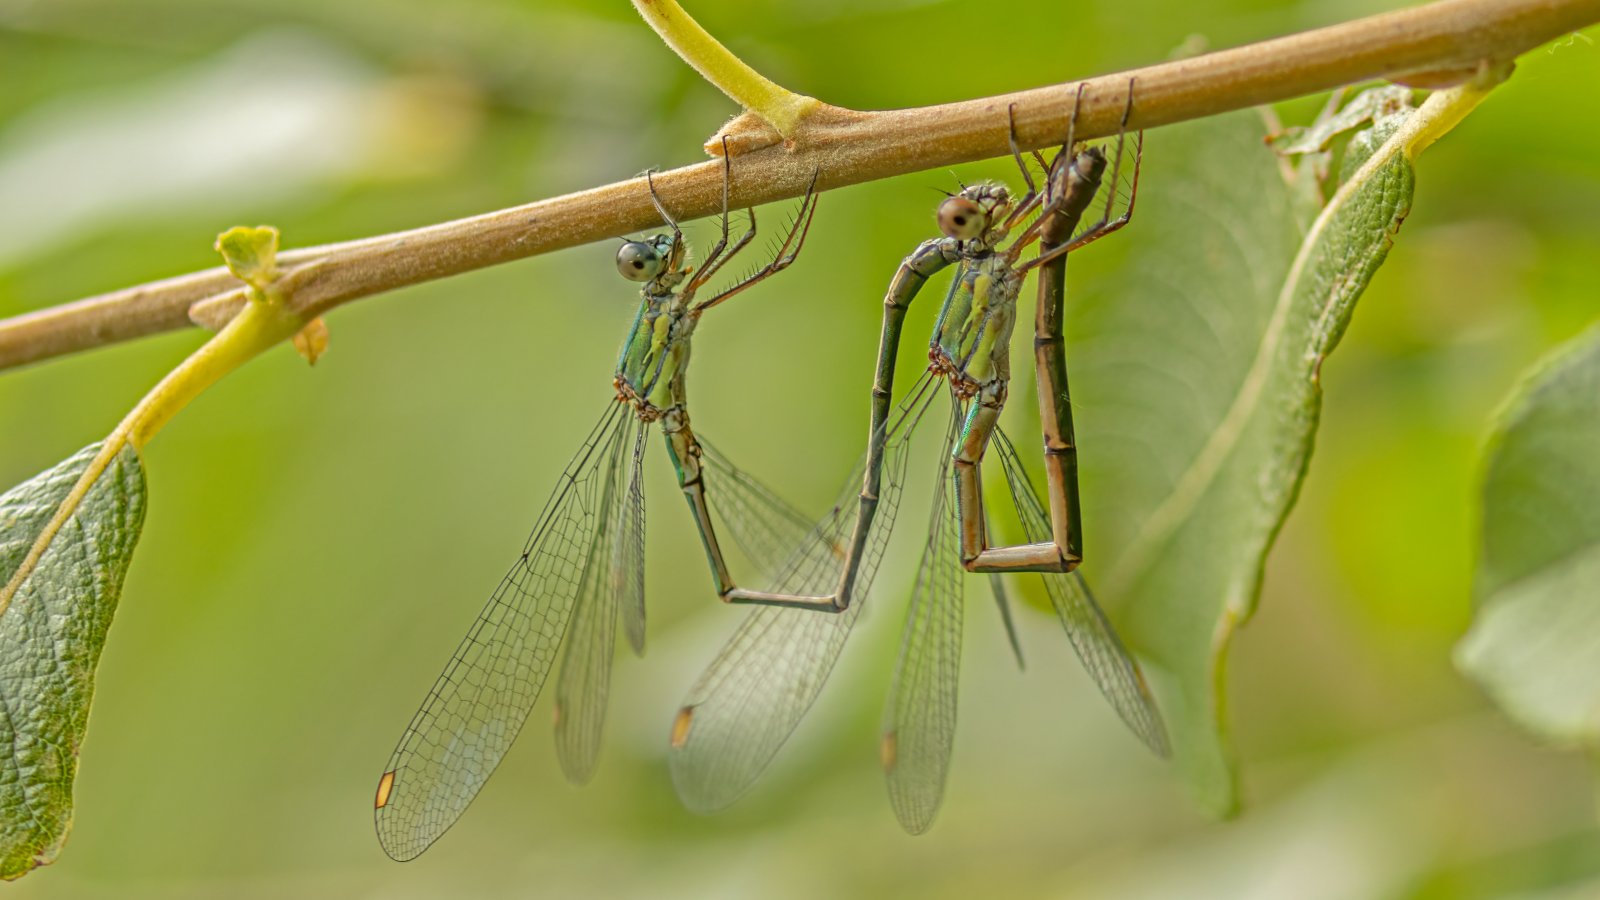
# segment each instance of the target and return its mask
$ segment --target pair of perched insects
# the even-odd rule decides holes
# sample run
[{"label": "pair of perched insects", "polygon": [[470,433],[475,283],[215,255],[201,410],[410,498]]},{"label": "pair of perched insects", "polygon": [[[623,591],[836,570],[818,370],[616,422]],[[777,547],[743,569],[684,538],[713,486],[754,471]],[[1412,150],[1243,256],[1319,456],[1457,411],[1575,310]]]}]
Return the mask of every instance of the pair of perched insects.
[{"label": "pair of perched insects", "polygon": [[[1137,135],[1125,208],[1117,211],[1126,135],[1118,135],[1114,155],[1076,143],[1076,104],[1059,154],[1046,164],[1041,190],[1009,134],[1027,190],[1018,197],[996,183],[964,187],[938,207],[940,237],[926,241],[903,260],[887,291],[872,393],[868,448],[829,514],[814,523],[729,462],[691,428],[685,387],[693,336],[702,314],[795,262],[816,211],[815,177],[770,263],[703,300],[704,285],[755,238],[755,213],[741,237],[730,241],[728,202],[731,163],[725,150],[721,236],[697,267],[690,264],[682,232],[646,178],[651,197],[669,232],[622,244],[616,256],[619,274],[642,285],[641,302],[615,367],[615,397],[561,477],[525,545],[404,732],[377,789],[375,826],[384,849],[397,860],[414,859],[458,819],[500,762],[524,724],[560,652],[555,704],[557,752],[568,778],[580,783],[592,776],[599,749],[618,621],[636,653],[645,639],[643,456],[649,426],[658,422],[722,600],[756,606],[693,687],[671,725],[669,761],[679,796],[695,811],[722,809],[753,784],[812,705],[852,629],[887,546],[904,485],[912,434],[944,387],[951,401],[930,524],[886,709],[880,748],[893,808],[908,832],[926,831],[942,797],[954,736],[965,572],[990,573],[998,605],[1016,647],[1002,574],[1038,572],[1080,660],[1125,722],[1153,751],[1167,754],[1165,731],[1149,689],[1076,569],[1082,558],[1076,458],[1062,332],[1066,254],[1126,225],[1136,193],[1143,134]],[[1008,396],[1011,339],[1024,278],[1038,270],[1034,346],[1047,490],[1042,503],[998,420]],[[957,269],[930,342],[930,364],[898,404],[893,402],[896,353],[906,312],[928,279],[951,265]],[[980,471],[985,456],[998,457],[1028,543],[997,547],[988,528]],[[722,548],[730,535],[771,581],[763,590],[736,584]]]}]

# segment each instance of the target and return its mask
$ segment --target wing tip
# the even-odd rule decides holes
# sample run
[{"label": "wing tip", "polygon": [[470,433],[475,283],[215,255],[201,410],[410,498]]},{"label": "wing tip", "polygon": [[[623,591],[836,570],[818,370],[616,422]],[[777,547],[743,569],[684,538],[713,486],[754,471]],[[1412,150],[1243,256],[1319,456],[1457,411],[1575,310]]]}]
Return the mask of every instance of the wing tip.
[{"label": "wing tip", "polygon": [[895,784],[891,781],[889,788],[891,805],[896,819],[904,831],[911,836],[919,836],[928,832],[931,828],[938,811],[942,796],[932,798],[932,802],[918,802],[915,798],[896,791]]}]

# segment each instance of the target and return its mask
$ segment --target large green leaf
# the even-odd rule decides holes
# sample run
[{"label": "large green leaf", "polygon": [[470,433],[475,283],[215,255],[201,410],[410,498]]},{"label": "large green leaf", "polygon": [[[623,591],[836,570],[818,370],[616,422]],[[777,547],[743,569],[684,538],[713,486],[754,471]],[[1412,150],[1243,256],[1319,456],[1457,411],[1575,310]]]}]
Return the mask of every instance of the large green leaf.
[{"label": "large green leaf", "polygon": [[1225,711],[1225,669],[1230,640],[1256,606],[1265,558],[1296,497],[1311,453],[1320,407],[1319,369],[1345,329],[1354,304],[1381,264],[1410,205],[1413,179],[1410,157],[1465,112],[1431,103],[1432,127],[1417,121],[1424,114],[1403,108],[1349,141],[1340,187],[1323,209],[1306,202],[1312,183],[1288,179],[1289,169],[1264,146],[1265,126],[1257,113],[1238,113],[1194,123],[1151,138],[1152,172],[1142,195],[1132,248],[1114,295],[1094,304],[1074,327],[1085,331],[1084,436],[1101,443],[1085,450],[1085,488],[1094,517],[1089,534],[1090,571],[1148,666],[1173,737],[1176,764],[1204,807],[1229,814],[1238,803]]},{"label": "large green leaf", "polygon": [[1472,629],[1457,648],[1458,667],[1481,683],[1507,712],[1531,730],[1558,741],[1600,747],[1600,329],[1594,329],[1561,350],[1536,369],[1503,414],[1491,440],[1484,488],[1482,556],[1475,587],[1478,610]]},{"label": "large green leaf", "polygon": [[121,440],[116,451],[102,454],[103,443],[92,444],[66,460],[0,496],[0,693],[0,747],[10,748],[0,759],[0,878],[13,879],[53,860],[66,838],[72,819],[72,791],[79,749],[86,729],[95,671],[146,509],[144,476],[137,451]]}]

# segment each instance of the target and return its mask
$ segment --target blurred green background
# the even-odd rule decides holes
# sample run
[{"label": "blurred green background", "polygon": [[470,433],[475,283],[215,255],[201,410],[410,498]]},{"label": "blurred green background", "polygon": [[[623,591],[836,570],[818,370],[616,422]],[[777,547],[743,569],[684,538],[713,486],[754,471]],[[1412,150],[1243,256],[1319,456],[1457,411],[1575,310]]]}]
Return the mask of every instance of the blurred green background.
[{"label": "blurred green background", "polygon": [[[1521,735],[1451,668],[1450,649],[1469,621],[1480,437],[1521,370],[1595,317],[1600,235],[1600,54],[1583,36],[1526,55],[1515,77],[1422,161],[1415,211],[1328,367],[1323,425],[1304,495],[1269,563],[1260,613],[1235,644],[1230,705],[1248,803],[1240,821],[1219,824],[1198,814],[1172,776],[1115,723],[1044,614],[1022,614],[1029,669],[1018,674],[981,590],[972,590],[958,743],[949,794],[933,832],[910,839],[889,814],[876,761],[876,728],[900,623],[899,604],[868,616],[817,709],[759,790],[720,817],[697,818],[677,806],[662,758],[675,704],[737,617],[711,601],[695,539],[659,451],[650,450],[650,651],[643,661],[619,657],[603,767],[588,788],[568,787],[552,757],[548,702],[464,820],[417,862],[392,864],[371,834],[371,791],[401,729],[521,540],[559,470],[607,399],[613,352],[635,309],[635,288],[617,278],[602,243],[372,299],[331,315],[332,349],[314,370],[280,347],[205,394],[148,449],[151,511],[106,653],[78,787],[77,827],[59,863],[6,890],[17,897],[548,896],[1579,897],[1600,895],[1600,843],[1590,766]],[[289,247],[366,236],[502,207],[701,159],[700,142],[736,110],[657,42],[624,1],[54,0],[0,4],[0,308],[7,315],[214,264],[211,236],[231,224],[275,223]],[[851,107],[918,105],[1046,84],[1161,60],[1197,33],[1223,47],[1375,12],[1397,4],[1221,0],[693,2],[691,12],[779,83]],[[806,510],[820,510],[857,451],[882,287],[899,257],[931,231],[933,202],[954,177],[935,171],[826,194],[808,251],[793,271],[706,320],[695,357],[696,422],[723,450]],[[0,376],[0,483],[13,485],[98,437],[202,336],[188,331],[44,364]],[[905,526],[879,583],[884,597],[904,597],[917,547]],[[1114,289],[1118,252],[1073,262],[1087,289]],[[1146,189],[1159,190],[1164,132],[1149,136]],[[1317,99],[1279,110],[1304,120]],[[1006,163],[956,173],[1006,176]]]}]

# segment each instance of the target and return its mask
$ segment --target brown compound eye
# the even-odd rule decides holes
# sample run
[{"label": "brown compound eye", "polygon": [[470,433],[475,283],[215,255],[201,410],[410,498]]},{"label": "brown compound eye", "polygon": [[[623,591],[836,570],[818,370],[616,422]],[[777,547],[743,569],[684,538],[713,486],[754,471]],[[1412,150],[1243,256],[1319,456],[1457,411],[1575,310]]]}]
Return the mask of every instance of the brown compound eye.
[{"label": "brown compound eye", "polygon": [[987,215],[979,205],[966,197],[956,196],[944,201],[939,207],[938,216],[939,227],[945,235],[961,240],[971,240],[981,235],[987,226]]},{"label": "brown compound eye", "polygon": [[662,267],[662,260],[655,250],[650,244],[639,241],[630,241],[622,245],[618,250],[616,262],[619,273],[628,280],[638,282],[650,281],[658,275]]}]

